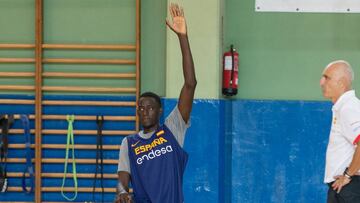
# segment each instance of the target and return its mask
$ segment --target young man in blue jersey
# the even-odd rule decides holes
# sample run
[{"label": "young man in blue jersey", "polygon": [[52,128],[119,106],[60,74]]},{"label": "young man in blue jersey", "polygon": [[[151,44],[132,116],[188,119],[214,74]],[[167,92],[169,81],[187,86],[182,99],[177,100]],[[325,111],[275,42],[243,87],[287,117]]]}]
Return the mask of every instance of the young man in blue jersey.
[{"label": "young man in blue jersey", "polygon": [[[184,201],[182,186],[183,175],[187,160],[187,154],[182,148],[186,131],[189,126],[189,121],[195,89],[197,83],[195,73],[193,61],[187,35],[186,23],[183,11],[177,4],[171,4],[169,8],[172,19],[172,22],[166,21],[166,23],[173,32],[177,34],[180,44],[182,54],[184,82],[177,105],[166,119],[164,124],[160,125],[159,121],[162,111],[160,97],[151,92],[143,93],[139,98],[137,106],[137,111],[143,130],[137,134],[129,136],[122,140],[118,170],[118,181],[116,203],[183,203]],[[133,197],[129,195],[129,185],[130,181],[133,189]]]}]

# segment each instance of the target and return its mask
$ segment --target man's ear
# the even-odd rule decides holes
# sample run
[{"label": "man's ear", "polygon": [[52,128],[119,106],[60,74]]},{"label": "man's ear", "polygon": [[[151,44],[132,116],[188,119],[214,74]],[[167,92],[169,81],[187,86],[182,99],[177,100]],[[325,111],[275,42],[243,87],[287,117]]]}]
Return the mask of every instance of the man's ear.
[{"label": "man's ear", "polygon": [[345,77],[341,77],[338,82],[338,83],[342,89],[347,90],[349,87],[349,82],[347,78]]}]

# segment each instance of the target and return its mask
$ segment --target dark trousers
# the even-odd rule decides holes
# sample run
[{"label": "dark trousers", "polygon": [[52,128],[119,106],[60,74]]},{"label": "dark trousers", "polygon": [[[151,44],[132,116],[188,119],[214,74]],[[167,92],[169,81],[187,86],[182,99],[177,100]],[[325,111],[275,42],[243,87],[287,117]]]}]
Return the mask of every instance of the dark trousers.
[{"label": "dark trousers", "polygon": [[328,184],[329,186],[327,197],[327,203],[360,203],[360,176],[354,176],[350,182],[350,183],[343,187],[339,194],[336,191],[335,192],[331,186],[333,183],[333,182]]}]

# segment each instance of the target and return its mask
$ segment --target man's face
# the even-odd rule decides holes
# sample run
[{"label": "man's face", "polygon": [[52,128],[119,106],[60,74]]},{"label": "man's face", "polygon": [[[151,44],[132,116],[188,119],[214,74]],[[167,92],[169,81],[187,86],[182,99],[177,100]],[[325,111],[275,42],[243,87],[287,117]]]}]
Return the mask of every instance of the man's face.
[{"label": "man's face", "polygon": [[140,119],[140,122],[144,129],[145,130],[149,130],[147,129],[154,130],[155,127],[156,128],[159,122],[160,116],[162,112],[162,110],[159,105],[154,98],[150,97],[141,97],[138,102],[138,104],[137,113]]},{"label": "man's face", "polygon": [[329,67],[324,70],[322,76],[320,80],[320,86],[322,90],[322,93],[324,97],[333,100],[331,101],[336,101],[339,96],[341,96],[342,86],[339,79],[339,76],[337,75],[336,64],[333,65]]}]

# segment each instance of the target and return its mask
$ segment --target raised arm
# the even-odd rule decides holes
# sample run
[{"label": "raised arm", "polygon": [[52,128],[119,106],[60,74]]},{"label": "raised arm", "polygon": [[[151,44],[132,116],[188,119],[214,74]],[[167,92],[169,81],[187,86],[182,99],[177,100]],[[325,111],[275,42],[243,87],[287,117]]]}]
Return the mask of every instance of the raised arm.
[{"label": "raised arm", "polygon": [[189,121],[196,85],[197,83],[195,73],[193,60],[188,39],[186,24],[183,9],[176,4],[171,4],[169,8],[172,22],[167,20],[166,23],[172,31],[176,33],[179,39],[182,56],[183,69],[184,83],[179,97],[178,106],[180,112],[185,122]]}]

